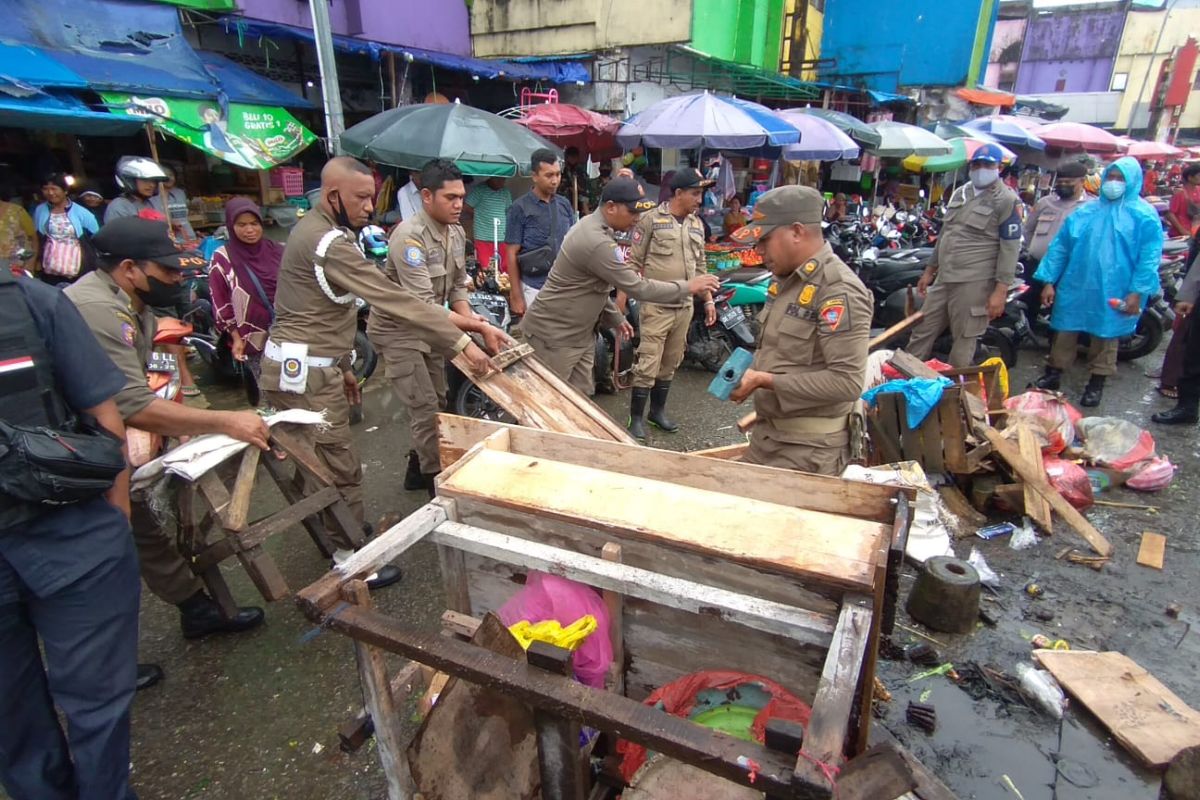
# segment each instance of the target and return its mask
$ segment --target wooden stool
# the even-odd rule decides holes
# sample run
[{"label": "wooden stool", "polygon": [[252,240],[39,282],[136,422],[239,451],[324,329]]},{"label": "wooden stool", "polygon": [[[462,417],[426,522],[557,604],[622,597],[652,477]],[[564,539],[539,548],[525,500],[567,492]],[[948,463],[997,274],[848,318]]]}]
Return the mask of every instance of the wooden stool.
[{"label": "wooden stool", "polygon": [[[333,549],[320,515],[325,513],[357,548],[365,542],[362,531],[330,475],[306,440],[290,424],[282,423],[271,428],[271,452],[266,455],[253,446],[245,449],[235,473],[232,460],[204,474],[195,482],[181,480],[175,496],[179,549],[226,615],[235,615],[239,609],[220,570],[221,562],[236,556],[265,600],[274,601],[286,597],[291,591],[270,555],[261,547],[268,538],[301,523],[324,558],[332,557]],[[248,522],[249,506],[259,467],[264,467],[287,502],[285,509],[253,522]],[[320,487],[305,497],[302,486],[305,482]],[[203,512],[198,523],[195,516],[198,500]],[[287,470],[286,461],[295,463],[295,470]],[[275,452],[282,453],[287,459],[276,458]]]}]

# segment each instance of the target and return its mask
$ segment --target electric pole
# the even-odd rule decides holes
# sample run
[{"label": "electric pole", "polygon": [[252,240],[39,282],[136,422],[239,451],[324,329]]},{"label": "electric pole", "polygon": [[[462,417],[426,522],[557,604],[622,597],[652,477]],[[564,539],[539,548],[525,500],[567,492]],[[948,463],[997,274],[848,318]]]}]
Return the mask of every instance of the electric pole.
[{"label": "electric pole", "polygon": [[322,86],[322,91],[329,151],[333,156],[342,154],[340,138],[345,127],[343,111],[328,8],[328,0],[308,0],[312,17],[314,37]]}]

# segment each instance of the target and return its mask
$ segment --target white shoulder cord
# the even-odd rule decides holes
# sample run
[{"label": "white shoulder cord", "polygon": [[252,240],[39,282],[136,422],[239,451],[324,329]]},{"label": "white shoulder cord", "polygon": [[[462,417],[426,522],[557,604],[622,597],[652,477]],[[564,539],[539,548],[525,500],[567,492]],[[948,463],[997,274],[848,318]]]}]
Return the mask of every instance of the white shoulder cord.
[{"label": "white shoulder cord", "polygon": [[326,277],[324,268],[321,264],[325,259],[329,247],[339,238],[345,236],[345,232],[335,228],[325,233],[319,242],[315,253],[317,260],[314,264],[315,277],[323,293],[333,302],[340,305],[348,305],[357,299],[355,295],[349,292],[343,295],[338,295],[334,293]]}]

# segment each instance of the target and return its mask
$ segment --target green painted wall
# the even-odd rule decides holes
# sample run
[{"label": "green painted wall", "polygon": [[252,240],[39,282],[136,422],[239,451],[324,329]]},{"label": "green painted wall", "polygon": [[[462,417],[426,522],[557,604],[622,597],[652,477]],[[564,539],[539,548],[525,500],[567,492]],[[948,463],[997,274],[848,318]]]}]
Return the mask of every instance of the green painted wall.
[{"label": "green painted wall", "polygon": [[693,12],[692,47],[712,56],[732,62],[754,66],[773,71],[778,70],[782,33],[784,0],[693,0]]}]

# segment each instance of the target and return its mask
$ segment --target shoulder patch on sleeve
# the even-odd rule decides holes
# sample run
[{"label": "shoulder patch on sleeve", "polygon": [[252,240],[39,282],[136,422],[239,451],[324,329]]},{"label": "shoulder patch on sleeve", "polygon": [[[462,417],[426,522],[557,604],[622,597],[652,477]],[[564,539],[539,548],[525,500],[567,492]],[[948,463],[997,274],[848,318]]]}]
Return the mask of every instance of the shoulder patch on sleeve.
[{"label": "shoulder patch on sleeve", "polygon": [[1012,212],[1000,225],[999,235],[1002,240],[1012,241],[1021,239],[1023,231],[1021,219],[1015,207]]},{"label": "shoulder patch on sleeve", "polygon": [[643,234],[640,225],[633,230],[631,237],[633,243],[636,244],[641,242],[643,238]]},{"label": "shoulder patch on sleeve", "polygon": [[410,266],[415,267],[420,267],[425,265],[426,261],[425,251],[419,246],[412,243],[410,239],[406,244],[402,256],[403,261]]},{"label": "shoulder patch on sleeve", "polygon": [[129,347],[134,347],[136,339],[136,329],[134,325],[125,321],[121,321],[121,337],[123,342]]},{"label": "shoulder patch on sleeve", "polygon": [[623,264],[626,263],[625,252],[620,246],[614,243],[612,250],[613,259],[619,264]]},{"label": "shoulder patch on sleeve", "polygon": [[850,314],[847,294],[841,293],[825,299],[820,305],[818,317],[822,326],[831,334],[841,329],[849,327],[849,318]]}]

